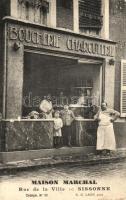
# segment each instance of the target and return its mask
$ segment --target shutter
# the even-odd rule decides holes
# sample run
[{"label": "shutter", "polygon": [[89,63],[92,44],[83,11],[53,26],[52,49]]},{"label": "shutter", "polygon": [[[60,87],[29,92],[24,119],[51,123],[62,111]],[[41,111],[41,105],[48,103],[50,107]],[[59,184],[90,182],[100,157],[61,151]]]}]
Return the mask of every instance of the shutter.
[{"label": "shutter", "polygon": [[121,60],[121,117],[126,117],[126,60]]},{"label": "shutter", "polygon": [[91,28],[100,29],[102,25],[101,7],[101,0],[79,0],[79,27],[82,28]]}]

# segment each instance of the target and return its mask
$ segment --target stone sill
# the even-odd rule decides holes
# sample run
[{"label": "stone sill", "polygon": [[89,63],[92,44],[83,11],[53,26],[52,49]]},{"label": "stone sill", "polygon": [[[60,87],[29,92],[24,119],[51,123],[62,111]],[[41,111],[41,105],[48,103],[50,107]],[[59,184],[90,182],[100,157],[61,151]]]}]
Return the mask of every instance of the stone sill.
[{"label": "stone sill", "polygon": [[48,121],[46,122],[50,121],[48,122],[52,121],[53,123],[54,119],[3,119],[0,121],[7,122],[18,122],[22,121],[23,122],[28,122],[26,121],[30,122],[29,121],[33,122],[31,121],[36,122],[42,122],[40,121],[44,122]]},{"label": "stone sill", "polygon": [[[52,122],[54,121],[54,118],[49,118],[51,119],[2,119],[1,122],[30,122],[28,121],[33,122],[49,122],[47,121]],[[77,118],[76,117],[75,121],[90,122],[95,122],[95,120],[93,119]],[[121,118],[117,119],[114,123],[124,123],[125,122],[126,124],[126,118]]]},{"label": "stone sill", "polygon": [[[0,121],[7,122],[21,122],[19,121],[28,122],[26,121],[30,122],[29,121],[33,122],[31,121],[36,122],[42,122],[40,121],[44,122],[48,121],[46,122],[50,121],[48,122],[52,121],[53,123],[54,119],[55,118],[51,118],[49,119],[3,119]],[[96,120],[92,119],[88,119],[80,118],[76,118],[75,121],[88,121],[86,122],[90,121],[94,121],[93,122]]]}]

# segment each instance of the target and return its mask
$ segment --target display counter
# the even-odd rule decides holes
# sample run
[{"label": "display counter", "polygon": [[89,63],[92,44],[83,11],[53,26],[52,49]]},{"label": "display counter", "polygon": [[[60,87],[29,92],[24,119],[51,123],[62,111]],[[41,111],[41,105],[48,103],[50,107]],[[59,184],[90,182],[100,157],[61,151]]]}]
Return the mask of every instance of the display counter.
[{"label": "display counter", "polygon": [[[54,124],[53,119],[23,119],[19,120],[15,119],[11,120],[7,119],[8,120],[2,120],[0,123],[0,130],[1,128],[0,135],[1,139],[0,140],[1,141],[0,146],[1,151],[13,151],[30,150],[45,149],[49,149],[53,148],[53,128]],[[96,134],[97,124],[94,120],[90,119],[76,118],[71,127],[72,129],[72,146],[94,146],[96,143]]]},{"label": "display counter", "polygon": [[53,120],[51,119],[45,120],[47,119],[38,119],[32,120],[32,119],[10,120],[6,119],[8,120],[3,120],[0,122],[1,124],[1,151],[4,151],[27,150],[53,148]]}]

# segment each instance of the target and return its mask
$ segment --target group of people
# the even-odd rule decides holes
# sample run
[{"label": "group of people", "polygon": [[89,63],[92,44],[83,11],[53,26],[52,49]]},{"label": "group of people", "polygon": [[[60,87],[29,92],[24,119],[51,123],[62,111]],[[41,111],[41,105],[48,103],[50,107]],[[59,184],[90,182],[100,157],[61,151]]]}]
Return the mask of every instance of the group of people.
[{"label": "group of people", "polygon": [[54,128],[53,135],[54,147],[57,148],[64,146],[68,146],[71,147],[72,130],[71,127],[73,120],[74,122],[75,117],[73,111],[70,110],[68,105],[64,105],[64,109],[60,111],[59,110],[55,110],[54,112],[51,100],[51,96],[49,95],[41,101],[40,106],[40,113],[36,112],[38,111],[33,111],[29,113],[28,118],[32,119],[36,119],[41,118],[49,119],[53,118],[54,120]]},{"label": "group of people", "polygon": [[41,102],[40,107],[42,117],[47,119],[50,118],[54,117],[54,128],[53,135],[54,147],[57,148],[64,146],[71,146],[71,135],[72,137],[71,125],[73,121],[75,118],[74,113],[70,110],[68,105],[64,105],[64,109],[61,111],[57,110],[55,111],[54,112],[51,100],[51,96],[49,95]]},{"label": "group of people", "polygon": [[[71,138],[72,134],[71,125],[73,121],[75,118],[74,113],[70,110],[68,105],[64,105],[64,109],[60,111],[56,110],[54,113],[51,100],[51,96],[49,94],[46,99],[45,99],[41,102],[40,107],[41,113],[37,113],[35,110],[35,115],[34,119],[41,115],[42,118],[52,118],[52,112],[54,116],[54,147],[57,148],[61,147],[62,145],[71,147]],[[120,115],[120,113],[114,110],[107,107],[107,103],[103,102],[101,105],[100,109],[98,111],[94,116],[94,120],[98,121],[97,138],[96,151],[97,149],[98,154],[102,154],[106,155],[110,154],[110,151],[112,151],[116,149],[116,143],[114,131],[113,127],[113,123]]]},{"label": "group of people", "polygon": [[68,105],[64,105],[64,109],[61,111],[56,111],[54,114],[54,134],[53,132],[54,136],[54,147],[56,147],[57,148],[62,146],[62,145],[71,147],[71,142],[72,132],[71,125],[73,121],[75,118],[74,113],[70,110]]}]

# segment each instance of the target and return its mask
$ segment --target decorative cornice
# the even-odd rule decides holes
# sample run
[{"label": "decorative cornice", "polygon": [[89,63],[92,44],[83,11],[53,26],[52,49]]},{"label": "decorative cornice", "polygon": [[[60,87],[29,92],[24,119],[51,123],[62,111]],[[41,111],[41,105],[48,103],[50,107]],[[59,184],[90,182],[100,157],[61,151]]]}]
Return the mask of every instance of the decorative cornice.
[{"label": "decorative cornice", "polygon": [[94,37],[89,35],[85,35],[81,33],[75,33],[74,31],[62,29],[59,28],[49,27],[46,26],[41,24],[35,23],[29,21],[23,20],[18,18],[18,19],[13,17],[7,16],[3,18],[2,21],[4,23],[10,23],[8,22],[16,24],[25,25],[28,27],[28,26],[31,27],[41,29],[43,30],[44,28],[44,30],[56,32],[60,34],[66,34],[70,36],[76,36],[81,38],[84,39],[84,38],[94,40],[97,42],[97,41],[102,42],[108,43],[109,44],[116,45],[117,43],[117,42],[103,38],[94,36]]}]

